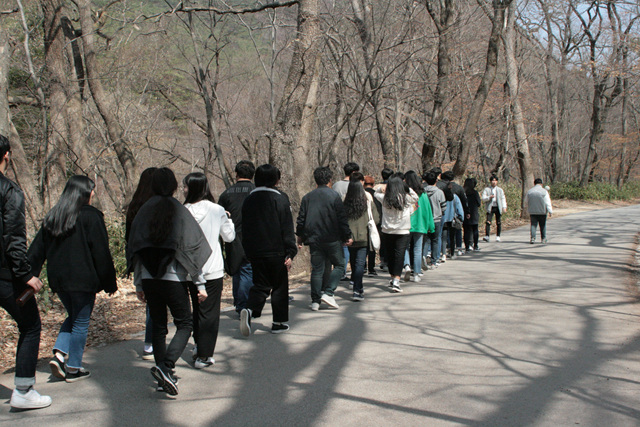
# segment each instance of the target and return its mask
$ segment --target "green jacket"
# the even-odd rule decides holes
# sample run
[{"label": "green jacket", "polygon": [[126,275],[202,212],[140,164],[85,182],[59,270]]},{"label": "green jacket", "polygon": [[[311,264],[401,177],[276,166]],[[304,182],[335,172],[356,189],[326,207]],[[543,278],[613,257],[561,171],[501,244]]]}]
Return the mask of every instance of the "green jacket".
[{"label": "green jacket", "polygon": [[411,232],[427,233],[431,233],[435,231],[435,227],[431,205],[429,198],[426,192],[422,193],[417,203],[417,206],[411,216]]}]

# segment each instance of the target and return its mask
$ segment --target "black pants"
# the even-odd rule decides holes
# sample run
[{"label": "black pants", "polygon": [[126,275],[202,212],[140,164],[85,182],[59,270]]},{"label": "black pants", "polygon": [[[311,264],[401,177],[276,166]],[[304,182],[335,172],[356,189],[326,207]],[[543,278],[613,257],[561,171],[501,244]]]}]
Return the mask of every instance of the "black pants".
[{"label": "black pants", "polygon": [[207,297],[201,304],[198,300],[198,291],[197,286],[192,283],[189,284],[189,289],[191,296],[193,316],[193,332],[194,340],[197,346],[198,357],[203,358],[212,357],[215,350],[219,330],[221,295],[223,287],[223,278],[208,280],[206,286]]},{"label": "black pants", "polygon": [[399,277],[402,273],[405,252],[410,242],[410,234],[393,234],[381,233],[384,237],[383,241],[386,246],[385,250],[388,264],[389,272],[392,277]]},{"label": "black pants", "polygon": [[0,306],[4,308],[13,318],[16,322],[20,333],[17,345],[16,358],[15,385],[25,387],[35,384],[36,367],[39,350],[41,327],[41,321],[35,297],[30,299],[23,307],[18,306],[15,299],[26,289],[27,285],[17,282],[13,283],[8,281],[0,280]]},{"label": "black pants", "polygon": [[370,248],[368,250],[366,266],[369,273],[371,273],[375,272],[376,251]]},{"label": "black pants", "polygon": [[491,223],[493,215],[495,214],[497,231],[496,229],[496,236],[500,237],[501,233],[501,212],[497,206],[492,207],[490,212],[487,212],[486,229],[486,236],[490,236]]},{"label": "black pants", "polygon": [[[142,279],[142,285],[149,308],[153,326],[152,340],[155,363],[165,373],[171,372],[175,367],[175,363],[182,354],[189,340],[193,327],[187,282],[176,282],[152,279]],[[166,337],[168,333],[167,322],[167,306],[174,320],[176,332],[167,348]]]},{"label": "black pants", "polygon": [[247,308],[251,310],[254,318],[260,317],[267,298],[271,295],[271,303],[273,315],[273,322],[279,323],[288,321],[288,271],[284,263],[286,258],[282,257],[266,257],[264,258],[256,258],[251,260],[253,271],[253,286],[249,292],[249,298],[247,304]]},{"label": "black pants", "polygon": [[474,248],[477,248],[478,246],[479,235],[478,224],[470,224],[464,223],[464,242],[466,250],[470,250],[472,243]]}]

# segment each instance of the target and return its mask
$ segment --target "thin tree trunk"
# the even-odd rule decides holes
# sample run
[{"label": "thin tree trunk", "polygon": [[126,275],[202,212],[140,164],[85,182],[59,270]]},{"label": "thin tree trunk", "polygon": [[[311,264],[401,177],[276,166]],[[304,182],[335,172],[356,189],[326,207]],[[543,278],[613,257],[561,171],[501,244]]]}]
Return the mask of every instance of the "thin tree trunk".
[{"label": "thin tree trunk", "polygon": [[504,38],[508,86],[509,90],[510,103],[510,107],[512,115],[512,124],[516,141],[517,153],[517,159],[520,171],[522,189],[521,208],[521,218],[527,217],[524,207],[525,193],[534,186],[534,176],[526,131],[524,123],[524,118],[522,109],[519,98],[519,86],[518,68],[515,55],[515,10],[517,6],[517,0],[514,0],[508,8],[508,13],[507,26]]},{"label": "thin tree trunk", "polygon": [[[270,162],[280,168],[282,175],[282,185],[289,194],[294,212],[298,209],[301,197],[311,189],[310,176],[312,169],[310,155],[311,128],[306,121],[312,120],[315,110],[315,95],[313,91],[317,90],[314,80],[317,70],[319,50],[319,39],[318,0],[301,0],[298,6],[298,22],[296,40],[282,99],[278,111],[271,141]],[[303,127],[303,117],[305,122]]]},{"label": "thin tree trunk", "polygon": [[498,63],[499,41],[502,34],[505,22],[505,10],[510,4],[512,0],[493,0],[493,5],[494,15],[492,19],[492,29],[489,39],[485,69],[483,76],[471,106],[469,114],[463,131],[460,137],[459,144],[458,156],[454,165],[453,171],[457,179],[464,176],[469,160],[472,145],[475,140],[475,136],[479,120],[490,89],[495,79]]}]

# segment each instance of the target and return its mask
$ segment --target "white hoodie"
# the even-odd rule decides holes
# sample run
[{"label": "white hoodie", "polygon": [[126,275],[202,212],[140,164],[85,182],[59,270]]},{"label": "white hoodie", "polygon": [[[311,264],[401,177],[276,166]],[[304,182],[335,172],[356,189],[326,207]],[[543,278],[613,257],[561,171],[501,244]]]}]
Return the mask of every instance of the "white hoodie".
[{"label": "white hoodie", "polygon": [[232,242],[235,238],[235,228],[233,222],[228,217],[223,207],[208,200],[203,200],[193,204],[185,204],[185,206],[191,213],[200,226],[212,250],[212,253],[202,269],[205,280],[212,280],[220,278],[224,276],[224,263],[222,255],[221,246],[218,240],[221,236],[224,242]]}]

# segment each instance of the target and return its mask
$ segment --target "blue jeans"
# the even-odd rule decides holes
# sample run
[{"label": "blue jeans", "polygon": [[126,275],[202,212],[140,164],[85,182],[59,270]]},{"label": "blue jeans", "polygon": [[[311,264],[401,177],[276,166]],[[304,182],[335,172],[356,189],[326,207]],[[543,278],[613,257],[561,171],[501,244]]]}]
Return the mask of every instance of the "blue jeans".
[{"label": "blue jeans", "polygon": [[346,276],[346,267],[350,260],[350,252],[348,247],[347,246],[343,246],[343,251],[345,262],[345,266],[343,276]]},{"label": "blue jeans", "polygon": [[[310,244],[310,258],[312,271],[310,281],[312,302],[320,302],[322,292],[332,297],[339,282],[342,277],[345,270],[345,261],[343,247],[340,241],[324,243],[316,243]],[[327,279],[323,281],[323,277],[325,272],[325,265],[327,261],[332,265],[332,269]]]},{"label": "blue jeans", "polygon": [[68,355],[66,366],[70,368],[80,369],[82,366],[82,361],[89,325],[91,314],[94,306],[96,293],[90,292],[71,292],[59,291],[58,295],[68,314],[68,316],[61,326],[60,331],[53,349]]},{"label": "blue jeans", "polygon": [[423,253],[428,253],[430,248],[432,264],[436,262],[440,259],[441,237],[442,228],[441,227],[441,222],[435,222],[435,231],[431,233],[425,234]]},{"label": "blue jeans", "polygon": [[26,288],[23,283],[0,280],[0,304],[12,317],[16,321],[19,331],[16,355],[15,385],[19,387],[25,387],[35,385],[36,366],[38,358],[40,340],[41,324],[36,298],[29,299],[23,307],[18,306],[16,299]]},{"label": "blue jeans", "polygon": [[411,249],[413,254],[413,271],[416,275],[422,273],[421,268],[422,261],[423,243],[423,238],[424,234],[416,232],[410,232],[411,238],[410,244],[405,253],[404,261],[404,265],[411,265],[410,259],[410,255]]},{"label": "blue jeans", "polygon": [[348,250],[350,254],[351,276],[351,281],[353,281],[353,289],[354,293],[363,293],[363,278],[365,265],[367,254],[367,247],[349,247]]},{"label": "blue jeans", "polygon": [[247,302],[249,297],[249,291],[253,285],[253,273],[251,265],[249,262],[243,262],[238,271],[232,278],[232,287],[233,299],[235,308],[238,313],[247,306]]}]

